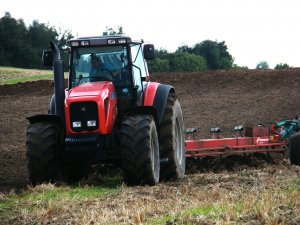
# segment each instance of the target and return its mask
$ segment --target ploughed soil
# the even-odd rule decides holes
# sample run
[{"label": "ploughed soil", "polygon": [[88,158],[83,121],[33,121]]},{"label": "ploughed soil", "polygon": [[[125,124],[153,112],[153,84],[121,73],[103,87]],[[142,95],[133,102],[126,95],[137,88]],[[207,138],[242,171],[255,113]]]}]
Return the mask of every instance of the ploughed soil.
[{"label": "ploughed soil", "polygon": [[[296,115],[300,115],[300,68],[295,68],[284,70],[243,70],[221,71],[194,73],[171,73],[153,74],[152,80],[162,83],[173,85],[180,100],[184,115],[186,128],[193,127],[198,129],[197,138],[208,138],[210,135],[210,128],[215,127],[220,127],[224,137],[229,137],[233,135],[232,129],[237,125],[251,126],[261,123],[267,126],[277,121],[287,119],[293,119]],[[0,192],[5,192],[13,189],[17,190],[27,185],[28,183],[26,164],[26,131],[28,123],[26,117],[37,114],[43,114],[47,113],[49,106],[49,101],[53,92],[53,86],[51,81],[38,81],[36,82],[21,83],[14,85],[4,85],[0,86]]]}]

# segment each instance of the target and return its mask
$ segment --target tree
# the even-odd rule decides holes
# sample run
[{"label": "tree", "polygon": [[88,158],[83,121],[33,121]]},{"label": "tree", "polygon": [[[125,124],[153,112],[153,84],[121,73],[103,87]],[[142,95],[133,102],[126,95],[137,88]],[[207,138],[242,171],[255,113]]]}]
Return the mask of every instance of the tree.
[{"label": "tree", "polygon": [[24,48],[24,36],[26,36],[27,31],[23,20],[19,19],[19,20],[12,18],[9,12],[6,12],[4,16],[0,20],[0,44],[1,42],[0,51],[1,51],[0,56],[0,65],[7,66],[17,66],[20,64],[21,60],[18,56],[20,53],[20,49],[21,51],[23,46]]},{"label": "tree", "polygon": [[188,49],[190,48],[183,48],[187,50],[187,51],[196,55],[199,55],[205,58],[207,64],[207,68],[211,70],[225,69],[229,69],[233,67],[233,63],[234,59],[233,58],[228,51],[228,49],[224,41],[222,42],[213,41],[209,40],[205,40],[205,41],[195,44],[194,48]]},{"label": "tree", "polygon": [[267,62],[265,61],[261,61],[257,64],[256,69],[269,69],[269,66]]},{"label": "tree", "polygon": [[166,72],[170,71],[169,58],[170,60],[170,53],[168,53],[168,51],[162,48],[161,48],[158,50],[155,49],[155,59],[147,62],[148,63],[149,71],[152,72]]},{"label": "tree", "polygon": [[117,31],[114,29],[110,27],[106,27],[106,29],[103,33],[103,35],[118,35],[125,34],[123,30],[123,26],[121,25],[119,26],[118,27]]},{"label": "tree", "polygon": [[39,68],[41,65],[41,57],[43,49],[47,49],[51,40],[55,42],[59,43],[59,47],[65,45],[66,41],[73,37],[70,31],[62,31],[60,28],[58,32],[52,25],[40,23],[36,20],[27,28],[24,22],[22,19],[17,20],[11,17],[10,13],[6,12],[4,16],[0,20],[0,65],[5,66],[10,66],[26,68]]},{"label": "tree", "polygon": [[277,64],[274,69],[287,69],[291,67],[287,64],[285,63],[283,63],[285,64],[281,63],[279,64]]},{"label": "tree", "polygon": [[236,64],[233,64],[233,67],[231,68],[236,69],[250,69],[246,66],[240,66]]},{"label": "tree", "polygon": [[190,47],[186,45],[181,45],[183,46],[179,46],[176,51],[177,52],[184,53],[182,52],[193,53],[193,48],[190,48]]},{"label": "tree", "polygon": [[149,71],[152,72],[166,72],[170,71],[169,60],[167,59],[162,59],[157,57],[153,60],[148,62]]},{"label": "tree", "polygon": [[170,57],[170,53],[165,49],[161,48],[158,50],[155,49],[155,55],[157,58],[164,59],[169,59]]},{"label": "tree", "polygon": [[191,72],[202,71],[206,70],[206,64],[205,59],[201,56],[199,56],[185,52],[181,53],[176,52],[172,54],[169,60],[170,70],[173,71],[184,71]]},{"label": "tree", "polygon": [[59,41],[57,40],[58,34],[58,33],[54,27],[51,27],[39,22],[35,20],[34,20],[31,25],[29,25],[28,31],[26,37],[26,43],[29,45],[27,50],[23,55],[21,58],[23,59],[23,63],[22,63],[21,67],[34,68],[38,68],[41,64],[41,55],[43,50],[48,48],[50,40]]},{"label": "tree", "polygon": [[158,54],[154,60],[150,61],[149,62],[149,70],[152,72],[160,72],[175,71],[173,72],[185,71],[189,72],[202,71],[206,70],[206,64],[205,59],[201,56],[194,55],[187,52],[181,52],[169,53],[165,50],[160,49],[162,50],[157,51]]}]

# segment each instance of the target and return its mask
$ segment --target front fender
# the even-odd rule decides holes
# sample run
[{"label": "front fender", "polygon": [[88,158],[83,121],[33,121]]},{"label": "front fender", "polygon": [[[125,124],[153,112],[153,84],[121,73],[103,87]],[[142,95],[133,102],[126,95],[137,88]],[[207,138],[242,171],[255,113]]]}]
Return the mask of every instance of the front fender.
[{"label": "front fender", "polygon": [[60,117],[56,115],[40,114],[41,115],[37,115],[25,118],[31,123],[29,124],[32,124],[42,122],[51,122],[55,123],[61,127],[63,128],[64,126],[63,122]]}]

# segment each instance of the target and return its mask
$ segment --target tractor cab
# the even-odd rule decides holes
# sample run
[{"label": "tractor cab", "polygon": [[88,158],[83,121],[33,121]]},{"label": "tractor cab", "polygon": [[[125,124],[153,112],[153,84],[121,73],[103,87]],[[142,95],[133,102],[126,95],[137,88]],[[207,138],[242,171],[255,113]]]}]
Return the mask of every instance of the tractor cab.
[{"label": "tractor cab", "polygon": [[124,36],[103,36],[99,37],[92,37],[80,38],[68,41],[68,45],[71,49],[70,61],[69,90],[86,83],[103,82],[113,82],[118,99],[118,104],[121,109],[143,104],[143,88],[145,90],[146,80],[149,80],[149,75],[146,60],[154,58],[154,49],[153,45],[145,44],[141,41],[137,42],[132,41],[131,38]]}]

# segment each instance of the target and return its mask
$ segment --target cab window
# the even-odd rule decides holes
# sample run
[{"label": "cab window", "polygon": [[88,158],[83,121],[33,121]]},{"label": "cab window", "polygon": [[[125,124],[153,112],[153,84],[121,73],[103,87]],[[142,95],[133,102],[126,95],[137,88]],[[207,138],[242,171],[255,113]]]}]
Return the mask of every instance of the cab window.
[{"label": "cab window", "polygon": [[87,82],[91,82],[105,80],[114,80],[118,78],[111,76],[115,74],[120,74],[127,66],[127,51],[126,47],[122,46],[100,46],[98,47],[87,47],[77,48],[73,49],[71,60],[71,64],[72,66],[70,72],[71,82],[71,86],[74,87]]},{"label": "cab window", "polygon": [[139,43],[139,45],[132,45],[131,48],[132,65],[133,77],[134,86],[136,87],[138,92],[141,92],[142,90],[142,77],[146,77],[146,70],[145,61],[143,57],[142,51],[142,47]]}]

